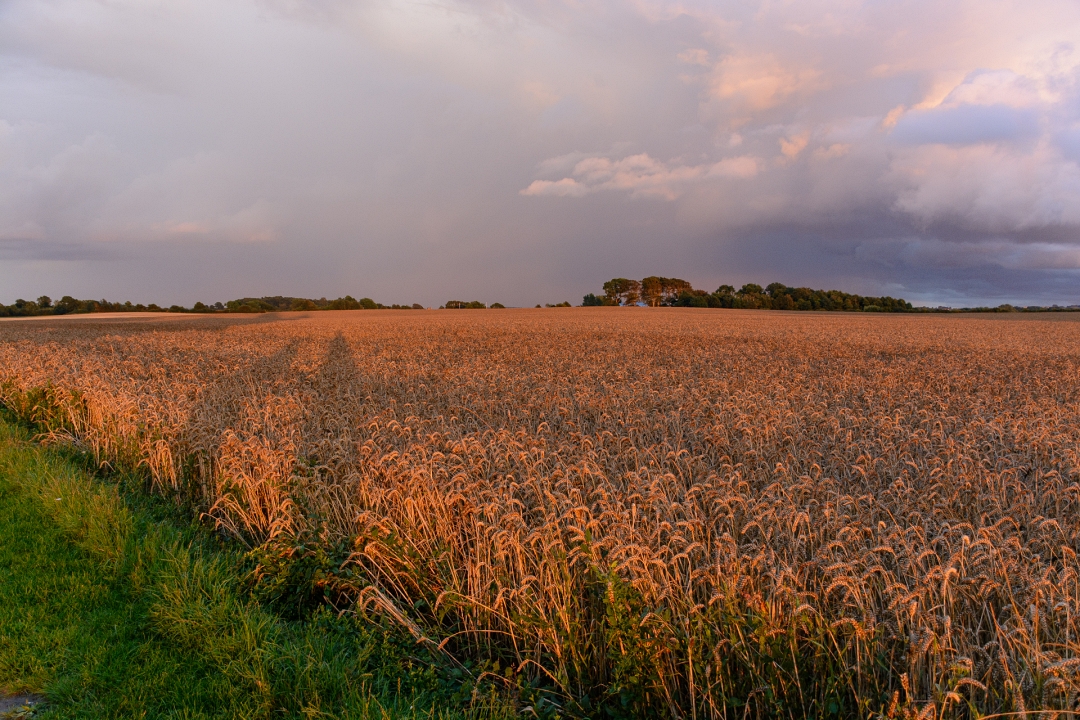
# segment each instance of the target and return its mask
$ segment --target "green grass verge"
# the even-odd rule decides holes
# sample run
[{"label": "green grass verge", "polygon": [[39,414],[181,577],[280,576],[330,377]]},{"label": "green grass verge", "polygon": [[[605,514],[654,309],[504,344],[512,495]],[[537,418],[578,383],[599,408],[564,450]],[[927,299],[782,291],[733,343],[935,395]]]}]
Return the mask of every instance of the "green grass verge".
[{"label": "green grass verge", "polygon": [[33,444],[26,430],[0,418],[0,692],[43,692],[49,704],[34,717],[53,718],[412,718],[505,717],[512,714],[506,703],[446,680],[433,659],[397,629],[331,613],[324,607],[296,621],[283,619],[243,591],[241,557],[163,503],[123,489],[123,482],[104,482],[91,473],[77,455]]}]

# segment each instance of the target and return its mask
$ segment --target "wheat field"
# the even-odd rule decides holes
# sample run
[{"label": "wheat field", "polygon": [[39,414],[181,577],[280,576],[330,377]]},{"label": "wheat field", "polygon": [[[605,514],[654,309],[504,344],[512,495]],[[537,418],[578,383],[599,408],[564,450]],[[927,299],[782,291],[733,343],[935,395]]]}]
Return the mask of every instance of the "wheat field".
[{"label": "wheat field", "polygon": [[629,308],[538,310],[295,313],[244,318],[9,323],[0,325],[0,401],[41,428],[45,440],[77,444],[106,465],[143,468],[149,489],[175,498],[262,559],[257,583],[293,593],[302,575],[339,611],[391,620],[439,655],[531,704],[532,711],[575,715],[943,717],[1080,709],[1080,323],[1075,316],[896,316]]}]

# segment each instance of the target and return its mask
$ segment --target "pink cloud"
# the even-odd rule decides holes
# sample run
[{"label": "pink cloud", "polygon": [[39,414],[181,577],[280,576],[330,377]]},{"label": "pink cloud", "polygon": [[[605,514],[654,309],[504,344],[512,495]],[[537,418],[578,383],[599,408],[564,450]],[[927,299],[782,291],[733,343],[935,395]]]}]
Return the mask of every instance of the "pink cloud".
[{"label": "pink cloud", "polygon": [[697,165],[667,164],[642,153],[615,160],[605,157],[592,157],[581,160],[575,166],[572,173],[574,177],[565,177],[558,181],[536,180],[519,194],[535,196],[540,195],[579,197],[599,191],[626,191],[633,197],[655,197],[671,200],[677,199],[687,184],[726,179],[745,179],[755,176],[759,169],[759,160],[750,156],[726,158],[714,163]]}]

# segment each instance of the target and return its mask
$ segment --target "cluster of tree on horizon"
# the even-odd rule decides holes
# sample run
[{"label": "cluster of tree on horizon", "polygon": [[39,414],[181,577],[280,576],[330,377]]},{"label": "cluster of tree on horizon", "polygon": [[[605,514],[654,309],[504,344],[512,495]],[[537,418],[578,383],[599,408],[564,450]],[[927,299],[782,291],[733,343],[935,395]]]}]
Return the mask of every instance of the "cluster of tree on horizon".
[{"label": "cluster of tree on horizon", "polygon": [[441,309],[502,309],[506,307],[502,304],[497,302],[493,303],[489,306],[482,302],[477,300],[472,301],[450,300],[438,308]]},{"label": "cluster of tree on horizon", "polygon": [[[773,283],[765,287],[750,283],[736,290],[732,285],[722,285],[712,293],[693,288],[691,283],[681,279],[652,276],[639,280],[616,278],[604,283],[602,296],[591,293],[584,296],[582,306],[646,306],[875,312],[959,313],[966,312],[1080,312],[1080,305],[1060,306],[1016,306],[1005,304],[994,307],[915,307],[901,298],[864,296],[833,290],[818,290]],[[100,300],[79,300],[67,295],[56,302],[44,295],[33,301],[18,299],[11,305],[0,304],[0,317],[16,317],[125,312],[223,313],[261,313],[291,311],[406,309],[425,309],[419,302],[409,305],[384,305],[366,297],[357,300],[347,295],[333,300],[300,298],[285,296],[250,297],[210,304],[196,302],[191,308],[175,305],[167,307]],[[450,300],[438,309],[498,309],[506,307],[498,302],[488,305],[479,301]],[[570,307],[570,302],[562,302],[545,307]]]},{"label": "cluster of tree on horizon", "polygon": [[776,282],[764,287],[749,282],[737,290],[732,285],[722,285],[712,293],[693,288],[691,283],[682,279],[651,276],[639,281],[625,278],[614,278],[603,284],[604,295],[586,294],[582,306],[649,306],[762,309],[817,311],[952,313],[1051,312],[1080,312],[1080,305],[1058,306],[1014,306],[1006,303],[995,307],[982,306],[956,308],[948,307],[916,307],[902,298],[862,296],[835,290],[817,290],[805,287],[792,287]]},{"label": "cluster of tree on horizon", "polygon": [[[244,298],[227,302],[222,308],[220,303],[216,303],[210,311],[239,312],[273,312],[296,311],[345,310],[406,309],[424,309],[423,305],[416,303],[409,305],[384,305],[366,297],[357,300],[347,294],[342,298],[328,300],[324,297],[317,300],[282,296],[270,296],[259,298]],[[196,303],[192,311],[199,312],[205,311],[200,303]]]},{"label": "cluster of tree on horizon", "polygon": [[887,296],[879,297],[862,296],[834,290],[825,291],[802,287],[790,287],[778,282],[764,287],[749,282],[737,290],[732,285],[721,285],[714,293],[696,289],[689,282],[678,278],[651,276],[639,281],[625,278],[615,278],[604,283],[602,297],[590,293],[583,298],[583,306],[649,306],[799,310],[905,312],[914,310],[912,305],[904,300]]}]

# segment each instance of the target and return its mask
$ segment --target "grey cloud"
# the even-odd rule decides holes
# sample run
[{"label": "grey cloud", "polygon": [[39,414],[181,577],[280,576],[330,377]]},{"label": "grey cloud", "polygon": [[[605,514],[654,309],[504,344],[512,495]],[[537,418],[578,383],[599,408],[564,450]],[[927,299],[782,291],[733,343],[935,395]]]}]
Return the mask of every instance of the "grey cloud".
[{"label": "grey cloud", "polygon": [[769,282],[773,280],[873,294],[889,294],[925,304],[970,305],[1027,304],[1037,302],[1080,305],[1080,244],[1033,246],[1005,239],[977,240],[968,235],[930,234],[907,225],[899,218],[877,217],[878,233],[867,233],[863,224],[820,227],[810,232],[803,226],[746,229],[730,234],[725,251],[719,253],[712,242],[702,241],[695,252],[695,266],[704,279],[700,283],[711,288],[711,282]]},{"label": "grey cloud", "polygon": [[798,6],[734,2],[553,3],[530,0],[476,0],[429,4],[340,0],[151,0],[141,3],[9,0],[0,9],[0,297],[68,294],[184,304],[248,294],[359,295],[430,304],[467,294],[511,304],[575,300],[612,275],[682,275],[706,287],[742,279],[842,287],[864,292],[908,290],[926,301],[971,293],[1038,300],[1065,291],[1080,220],[1076,85],[1080,56],[1061,44],[1080,33],[1080,10],[1070,0],[1045,0],[992,15],[971,0],[949,7],[923,0],[898,6],[811,0]]},{"label": "grey cloud", "polygon": [[58,261],[75,262],[82,261],[99,262],[116,260],[122,257],[123,253],[112,247],[90,244],[65,243],[31,238],[0,238],[0,259],[8,261]]}]

